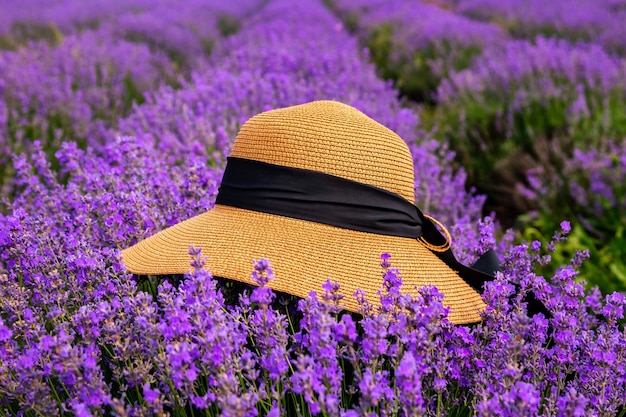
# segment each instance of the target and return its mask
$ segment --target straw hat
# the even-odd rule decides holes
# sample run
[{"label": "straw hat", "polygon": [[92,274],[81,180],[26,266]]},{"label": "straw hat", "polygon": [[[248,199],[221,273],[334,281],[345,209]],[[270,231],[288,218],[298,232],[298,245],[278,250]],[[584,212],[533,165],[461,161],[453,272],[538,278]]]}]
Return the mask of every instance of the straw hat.
[{"label": "straw hat", "polygon": [[[273,289],[305,298],[312,290],[322,294],[322,285],[329,277],[340,284],[344,308],[357,312],[358,306],[354,294],[360,287],[370,302],[376,305],[382,281],[380,259],[381,253],[390,253],[392,265],[400,269],[404,292],[416,293],[416,287],[435,284],[444,296],[444,304],[450,307],[449,320],[459,324],[480,321],[479,313],[485,306],[479,293],[439,256],[427,241],[413,237],[403,237],[351,229],[300,218],[298,214],[283,215],[224,204],[219,199],[225,188],[223,181],[215,208],[153,235],[122,252],[123,262],[130,272],[138,274],[182,274],[190,269],[188,250],[190,244],[200,247],[207,258],[207,268],[215,276],[251,283],[252,259],[269,258],[276,278],[268,284]],[[406,144],[397,134],[350,106],[332,101],[318,101],[301,105],[268,111],[254,116],[244,124],[235,140],[226,170],[236,161],[257,163],[263,167],[284,168],[289,172],[320,175],[324,178],[344,180],[348,186],[355,185],[388,194],[405,203],[414,204],[414,170],[412,157]],[[260,175],[239,172],[240,177],[256,181]],[[315,210],[299,210],[305,215],[316,215]],[[298,176],[294,175],[290,185],[298,187]],[[254,203],[256,198],[243,198]],[[354,199],[358,203],[358,196],[347,196]]]}]

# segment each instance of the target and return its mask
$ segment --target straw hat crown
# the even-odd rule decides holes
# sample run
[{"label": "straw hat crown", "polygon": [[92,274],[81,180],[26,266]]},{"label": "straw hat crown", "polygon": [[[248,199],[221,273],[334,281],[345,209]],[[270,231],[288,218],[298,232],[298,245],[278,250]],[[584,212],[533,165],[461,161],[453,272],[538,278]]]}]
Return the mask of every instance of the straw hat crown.
[{"label": "straw hat crown", "polygon": [[265,112],[252,117],[242,127],[233,146],[231,156],[255,160],[278,165],[318,171],[381,188],[400,195],[409,201],[414,203],[414,176],[412,156],[405,142],[394,132],[352,107],[338,102],[330,101],[318,101],[310,103]]}]

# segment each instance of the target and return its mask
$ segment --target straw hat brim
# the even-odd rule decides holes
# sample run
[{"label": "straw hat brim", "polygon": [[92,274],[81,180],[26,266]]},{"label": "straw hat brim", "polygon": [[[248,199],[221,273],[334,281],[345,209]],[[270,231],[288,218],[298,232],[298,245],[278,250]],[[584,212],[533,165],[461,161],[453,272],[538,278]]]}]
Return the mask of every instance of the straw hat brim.
[{"label": "straw hat brim", "polygon": [[358,288],[362,289],[371,303],[378,305],[378,295],[382,282],[381,253],[391,253],[392,266],[399,268],[403,282],[403,291],[416,294],[415,287],[433,284],[445,295],[444,304],[451,307],[449,318],[453,323],[462,324],[480,321],[479,313],[485,306],[480,295],[434,254],[415,239],[381,235],[344,229],[328,225],[215,204],[213,209],[162,231],[123,251],[122,258],[127,269],[132,273],[145,275],[182,274],[190,270],[189,244],[202,248],[202,254],[208,257],[206,266],[213,275],[252,284],[250,276],[253,269],[252,260],[269,259],[275,275],[269,286],[276,290],[305,298],[311,290],[323,294],[322,285],[329,277],[340,283],[344,308],[357,312],[358,306],[354,294]]}]

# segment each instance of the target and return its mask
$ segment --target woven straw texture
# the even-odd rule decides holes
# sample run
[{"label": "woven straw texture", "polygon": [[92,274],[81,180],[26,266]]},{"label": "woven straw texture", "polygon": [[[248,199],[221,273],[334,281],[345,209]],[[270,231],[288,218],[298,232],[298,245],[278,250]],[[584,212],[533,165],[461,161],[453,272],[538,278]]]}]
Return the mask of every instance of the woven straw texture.
[{"label": "woven straw texture", "polygon": [[[362,288],[371,304],[378,305],[376,292],[381,288],[380,253],[392,253],[391,264],[401,270],[404,291],[415,293],[415,288],[429,284],[436,285],[445,296],[444,303],[451,308],[449,319],[458,324],[480,321],[479,313],[485,306],[480,296],[452,270],[416,239],[380,235],[343,229],[328,225],[219,205],[214,209],[180,223],[144,240],[122,252],[123,261],[129,271],[138,274],[179,274],[188,271],[190,258],[187,251],[190,244],[200,247],[208,258],[207,266],[213,275],[251,283],[252,259],[268,258],[274,270],[275,278],[269,285],[276,290],[305,298],[312,290],[322,294],[321,285],[329,278],[340,282],[345,309],[357,311],[357,304],[353,293]],[[319,171],[379,187],[398,194],[410,201],[414,201],[414,182],[412,157],[404,141],[393,132],[352,107],[332,101],[320,101],[262,113],[252,118],[242,127],[233,145],[232,156],[292,167]]]}]

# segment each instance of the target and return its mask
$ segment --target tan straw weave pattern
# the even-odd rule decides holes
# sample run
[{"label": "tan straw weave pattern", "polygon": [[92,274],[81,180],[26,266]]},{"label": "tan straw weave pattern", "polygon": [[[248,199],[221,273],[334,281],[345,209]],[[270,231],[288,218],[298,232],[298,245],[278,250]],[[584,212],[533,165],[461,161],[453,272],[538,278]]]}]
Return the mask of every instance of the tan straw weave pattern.
[{"label": "tan straw weave pattern", "polygon": [[353,108],[337,102],[321,101],[298,106],[266,112],[253,117],[241,128],[232,150],[232,156],[262,161],[273,164],[319,171],[386,189],[402,196],[410,201],[414,201],[414,174],[412,157],[406,144],[397,134]]},{"label": "tan straw weave pattern", "polygon": [[[207,266],[214,275],[250,283],[253,259],[266,258],[270,260],[276,277],[269,285],[276,290],[304,297],[311,291],[322,292],[321,285],[329,277],[341,283],[345,309],[356,311],[357,305],[353,295],[358,288],[364,290],[370,303],[377,304],[377,292],[382,284],[380,253],[392,253],[391,264],[401,270],[405,291],[415,292],[415,287],[434,283],[445,296],[445,304],[451,307],[450,318],[455,324],[480,321],[479,313],[485,306],[479,294],[463,281],[458,275],[415,239],[404,238],[354,231],[317,223],[225,206],[216,205],[214,209],[169,228],[123,251],[123,260],[129,271],[139,274],[179,274],[189,270],[188,245],[203,247],[203,254],[208,256]],[[232,155],[286,166],[316,170],[387,189],[413,201],[413,172],[412,159],[406,144],[393,132],[351,107],[337,102],[321,101],[262,113],[252,118],[242,127],[233,147]]]}]

